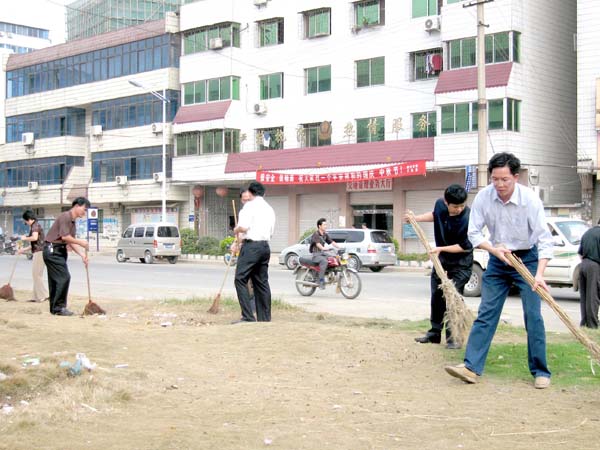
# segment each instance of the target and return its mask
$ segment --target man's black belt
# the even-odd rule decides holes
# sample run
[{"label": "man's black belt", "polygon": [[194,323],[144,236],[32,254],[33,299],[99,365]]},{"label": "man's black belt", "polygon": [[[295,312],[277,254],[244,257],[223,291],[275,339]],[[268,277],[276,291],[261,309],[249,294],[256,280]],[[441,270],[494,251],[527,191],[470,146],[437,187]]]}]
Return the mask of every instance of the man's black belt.
[{"label": "man's black belt", "polygon": [[265,243],[269,241],[265,240],[260,240],[244,239],[243,242],[246,243]]},{"label": "man's black belt", "polygon": [[65,243],[44,242],[44,246],[58,248],[65,247],[68,245]]}]

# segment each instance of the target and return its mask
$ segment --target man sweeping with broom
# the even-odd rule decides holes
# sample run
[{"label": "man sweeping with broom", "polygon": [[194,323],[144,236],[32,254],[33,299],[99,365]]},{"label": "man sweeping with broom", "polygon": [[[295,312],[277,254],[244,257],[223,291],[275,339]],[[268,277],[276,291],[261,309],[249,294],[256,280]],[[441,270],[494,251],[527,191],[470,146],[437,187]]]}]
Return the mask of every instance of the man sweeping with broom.
[{"label": "man sweeping with broom", "polygon": [[[436,201],[433,211],[419,215],[415,215],[413,219],[419,222],[433,222],[436,247],[432,251],[438,254],[442,267],[454,284],[458,292],[462,295],[465,286],[471,276],[473,261],[473,248],[467,236],[469,217],[469,209],[466,204],[468,194],[464,188],[457,184],[452,184],[444,191],[444,198]],[[431,274],[431,309],[430,318],[431,328],[423,337],[415,338],[415,342],[440,344],[447,307],[444,293],[440,286],[442,281],[434,269]],[[445,325],[446,343],[446,349],[460,349],[460,344],[453,339],[448,321]]]},{"label": "man sweeping with broom", "polygon": [[[486,250],[490,255],[486,271],[483,277],[481,302],[477,318],[472,327],[466,347],[464,364],[444,368],[450,375],[468,383],[476,383],[482,374],[491,343],[499,321],[503,306],[510,288],[514,284],[520,291],[528,340],[528,360],[530,372],[534,378],[534,388],[545,389],[550,385],[550,372],[547,366],[545,331],[540,297],[534,290],[540,287],[549,290],[542,276],[547,264],[553,255],[553,240],[546,224],[543,205],[538,195],[529,188],[518,184],[520,160],[510,153],[498,153],[490,159],[488,167],[491,183],[477,194],[471,208],[468,236],[473,246]],[[509,262],[506,255],[511,253],[520,258],[529,271],[535,275],[535,282],[531,287]],[[486,225],[490,233],[489,241],[484,237],[483,230]]]}]

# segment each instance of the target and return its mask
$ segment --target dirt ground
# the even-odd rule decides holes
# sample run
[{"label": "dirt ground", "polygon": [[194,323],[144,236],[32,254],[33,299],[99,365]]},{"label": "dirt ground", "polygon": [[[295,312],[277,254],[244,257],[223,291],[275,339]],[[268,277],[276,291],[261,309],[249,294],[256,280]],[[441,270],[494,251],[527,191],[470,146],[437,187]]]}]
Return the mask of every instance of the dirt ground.
[{"label": "dirt ground", "polygon": [[[207,300],[182,303],[96,299],[109,312],[106,317],[57,317],[49,315],[47,303],[0,302],[0,371],[10,376],[0,383],[0,403],[15,407],[0,409],[0,449],[267,449],[598,449],[600,392],[591,386],[534,390],[530,381],[502,380],[484,376],[478,385],[466,385],[448,376],[443,369],[449,353],[441,346],[417,345],[412,339],[421,332],[404,328],[398,323],[318,315],[280,306],[274,310],[272,323],[230,325],[239,313],[233,302],[225,304],[225,311],[215,316],[207,314]],[[60,361],[73,361],[80,351],[99,367],[75,377],[68,377]],[[69,305],[76,311],[83,311],[84,299],[73,299]],[[22,367],[28,357],[40,357],[40,365]],[[458,362],[463,354],[455,351],[450,359]]]}]

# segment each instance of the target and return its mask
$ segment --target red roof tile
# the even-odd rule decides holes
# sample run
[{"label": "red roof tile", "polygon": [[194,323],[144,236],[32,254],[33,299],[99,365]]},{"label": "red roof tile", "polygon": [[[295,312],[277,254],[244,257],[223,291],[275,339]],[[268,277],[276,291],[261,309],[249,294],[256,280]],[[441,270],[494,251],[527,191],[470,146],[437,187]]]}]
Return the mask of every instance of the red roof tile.
[{"label": "red roof tile", "polygon": [[411,139],[353,144],[342,144],[318,147],[263,151],[247,152],[236,154],[229,154],[224,173],[251,172],[258,170],[274,170],[297,169],[344,166],[370,164],[382,164],[434,159],[434,138],[421,138],[419,139]]},{"label": "red roof tile", "polygon": [[176,124],[195,122],[201,122],[210,120],[223,119],[225,116],[231,104],[231,100],[228,101],[216,102],[180,107],[173,121]]},{"label": "red roof tile", "polygon": [[[463,69],[444,71],[440,74],[435,90],[435,94],[477,89],[477,67],[472,67]],[[509,62],[497,64],[486,65],[486,87],[491,87],[506,86],[508,83],[513,63]]]}]

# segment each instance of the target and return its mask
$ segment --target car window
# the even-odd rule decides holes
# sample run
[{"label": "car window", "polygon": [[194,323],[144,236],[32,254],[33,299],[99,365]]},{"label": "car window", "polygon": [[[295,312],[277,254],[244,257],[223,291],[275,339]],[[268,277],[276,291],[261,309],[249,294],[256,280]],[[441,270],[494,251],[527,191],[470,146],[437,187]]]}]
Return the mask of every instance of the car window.
[{"label": "car window", "polygon": [[154,227],[147,227],[145,233],[145,237],[153,237],[154,235]]},{"label": "car window", "polygon": [[572,245],[576,245],[580,244],[581,238],[582,236],[589,228],[585,222],[579,221],[565,221],[563,222],[556,222],[555,225]]},{"label": "car window", "polygon": [[123,238],[131,238],[133,233],[133,228],[129,227],[130,228],[127,228],[123,234]]},{"label": "car window", "polygon": [[371,239],[373,243],[391,243],[393,242],[391,238],[387,232],[385,231],[372,231],[371,234]]},{"label": "car window", "polygon": [[349,230],[348,233],[347,243],[359,243],[364,241],[364,232],[359,230]]},{"label": "car window", "polygon": [[157,236],[160,237],[171,238],[175,238],[179,237],[179,235],[178,228],[174,226],[160,226],[159,228],[158,226]]},{"label": "car window", "polygon": [[348,232],[342,231],[333,231],[329,232],[330,231],[327,232],[330,238],[337,243],[343,243],[347,241],[348,236]]},{"label": "car window", "polygon": [[136,227],[134,233],[134,237],[143,237],[144,235],[144,227]]}]

